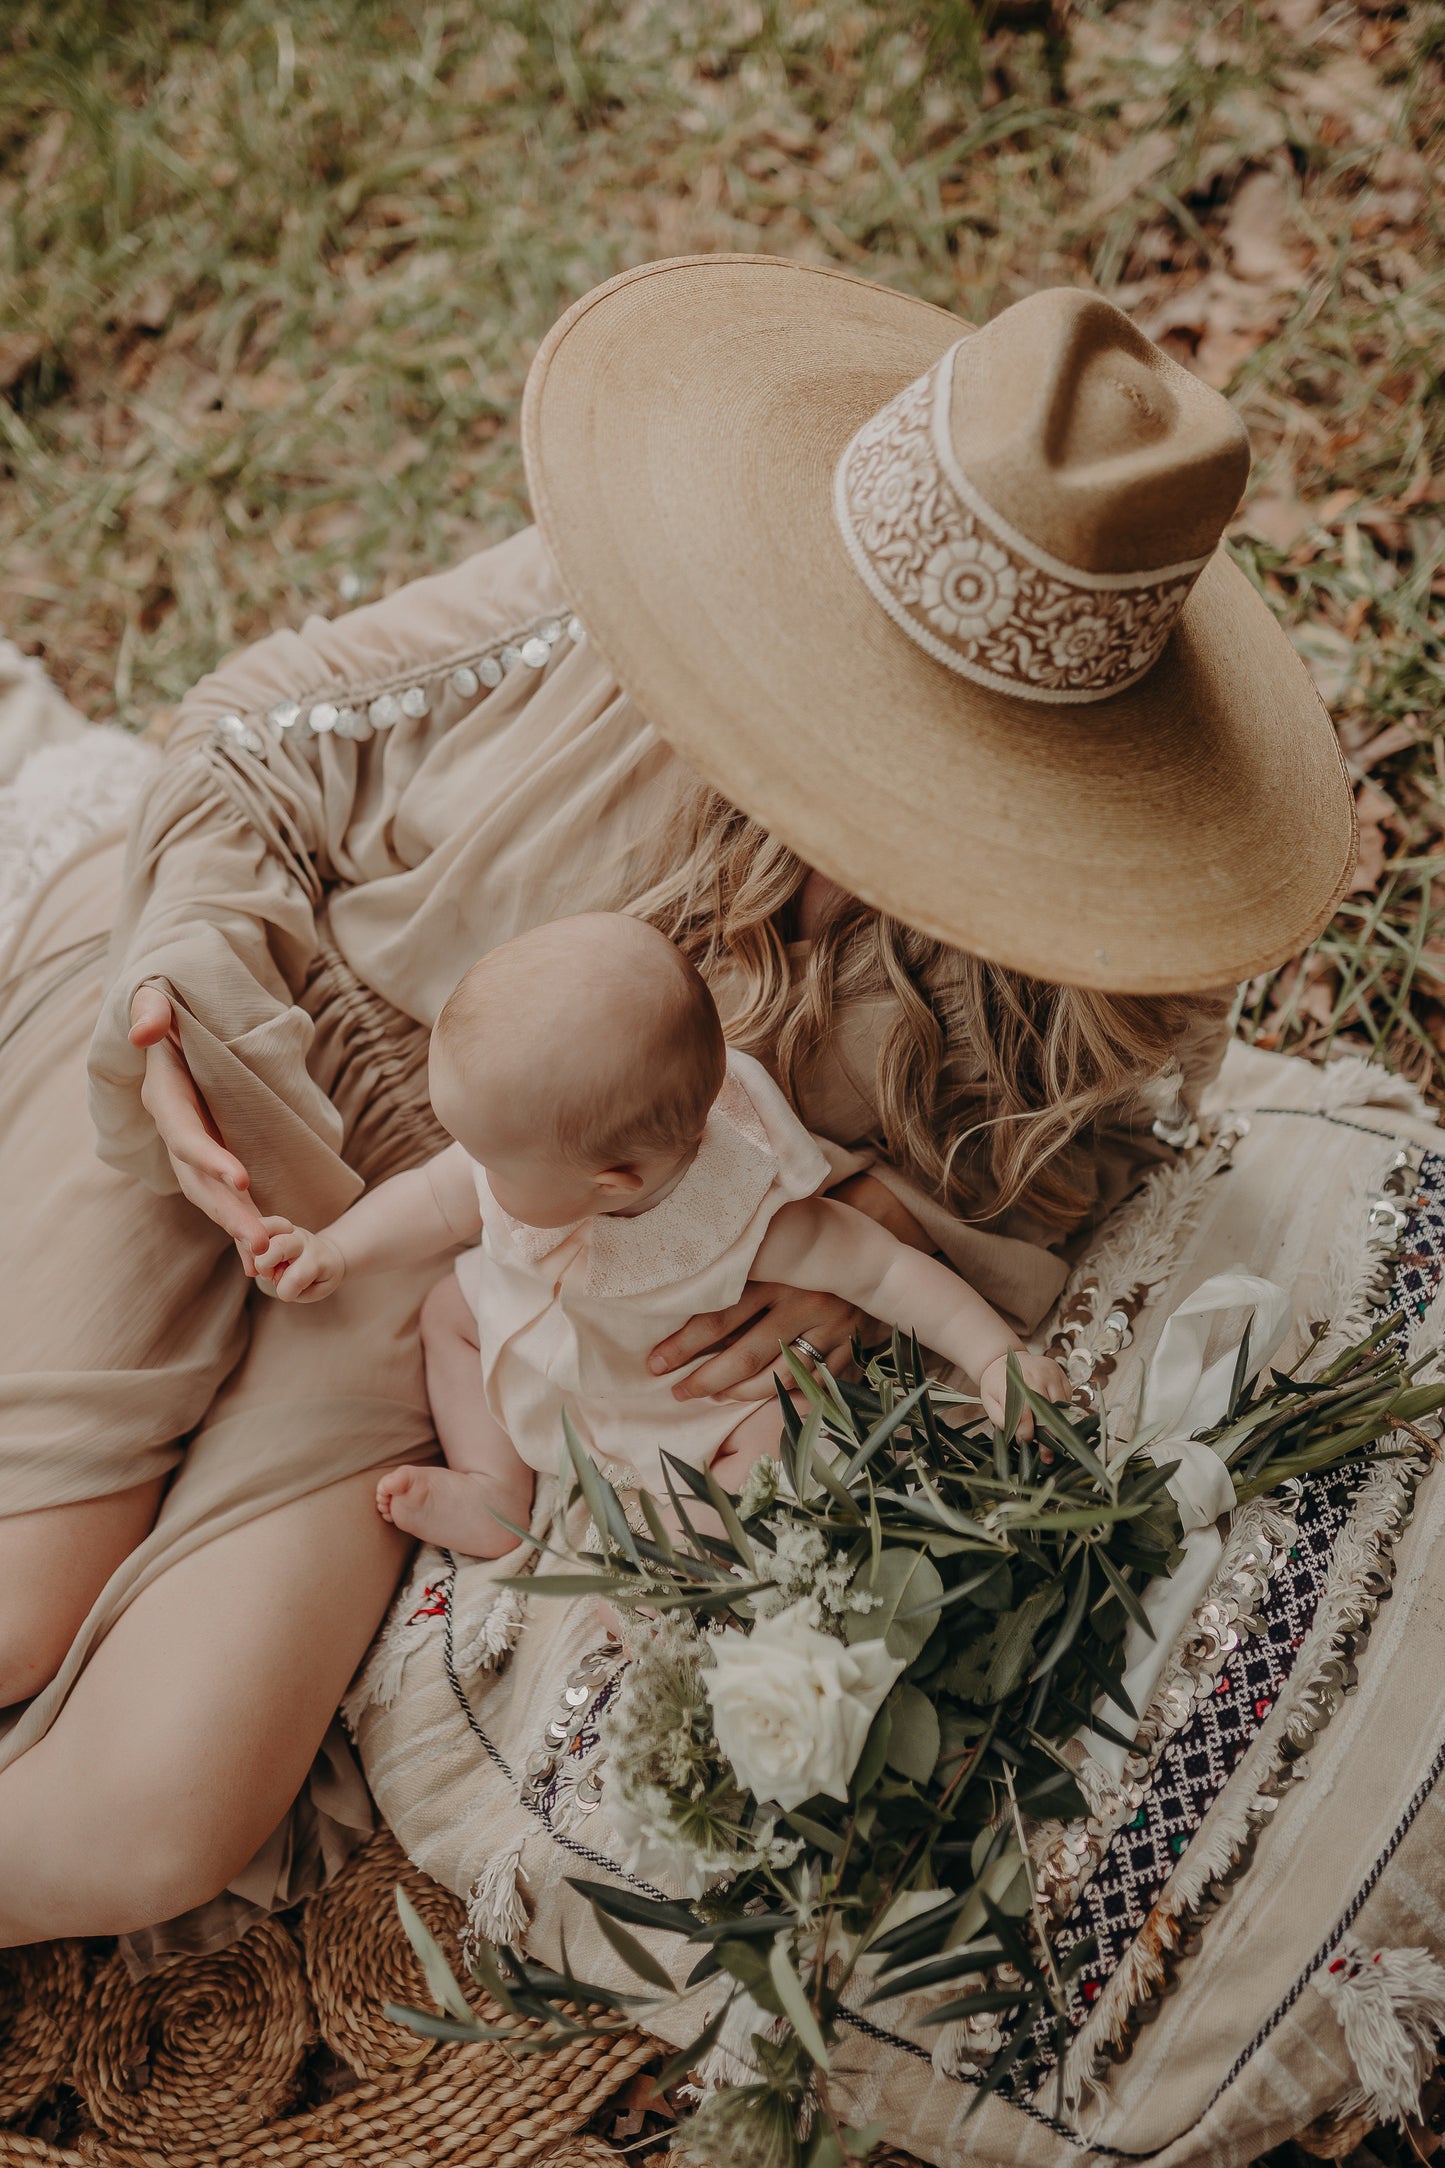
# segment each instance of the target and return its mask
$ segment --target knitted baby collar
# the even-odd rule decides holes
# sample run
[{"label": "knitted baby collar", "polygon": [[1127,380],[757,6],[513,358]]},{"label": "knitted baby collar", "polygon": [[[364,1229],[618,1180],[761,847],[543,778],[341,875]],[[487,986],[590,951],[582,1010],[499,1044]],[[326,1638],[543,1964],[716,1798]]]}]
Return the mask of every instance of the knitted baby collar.
[{"label": "knitted baby collar", "polygon": [[677,1185],[653,1207],[636,1215],[606,1214],[558,1228],[536,1228],[495,1208],[508,1245],[520,1262],[535,1270],[551,1257],[564,1270],[573,1262],[558,1255],[570,1243],[586,1261],[582,1287],[588,1294],[610,1298],[642,1294],[692,1278],[713,1263],[740,1237],[779,1175],[779,1165],[765,1127],[742,1081],[730,1071],[712,1108],[697,1153]]}]

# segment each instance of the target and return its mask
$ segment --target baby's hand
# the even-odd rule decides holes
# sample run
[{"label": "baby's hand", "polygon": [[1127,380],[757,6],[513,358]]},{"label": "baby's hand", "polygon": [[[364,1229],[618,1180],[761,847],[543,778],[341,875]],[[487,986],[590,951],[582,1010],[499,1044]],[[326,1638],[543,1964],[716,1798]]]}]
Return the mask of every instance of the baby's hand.
[{"label": "baby's hand", "polygon": [[255,1257],[256,1274],[261,1284],[283,1302],[316,1302],[332,1294],[345,1276],[345,1260],[339,1248],[327,1235],[299,1229],[282,1217],[269,1217],[263,1222],[271,1241]]},{"label": "baby's hand", "polygon": [[[1070,1394],[1069,1383],[1060,1365],[1053,1358],[1027,1351],[1017,1351],[1015,1357],[1023,1383],[1040,1397],[1053,1402],[1066,1402]],[[986,1366],[979,1380],[979,1394],[986,1413],[995,1425],[1002,1425],[1007,1389],[1007,1354],[996,1358]],[[1017,1434],[1022,1439],[1032,1438],[1034,1428],[1032,1416],[1026,1408],[1020,1418]]]}]

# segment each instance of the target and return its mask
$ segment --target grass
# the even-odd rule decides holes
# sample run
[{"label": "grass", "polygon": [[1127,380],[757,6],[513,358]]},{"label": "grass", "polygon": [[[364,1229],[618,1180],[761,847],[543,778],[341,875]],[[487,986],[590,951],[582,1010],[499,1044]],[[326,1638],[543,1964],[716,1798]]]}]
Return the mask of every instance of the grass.
[{"label": "grass", "polygon": [[561,307],[601,277],[653,255],[740,247],[846,264],[979,319],[1046,282],[1092,282],[1233,399],[1257,451],[1252,490],[1232,543],[1314,668],[1359,776],[1364,853],[1359,887],[1310,956],[1246,990],[1243,1028],[1279,1046],[1371,1045],[1445,1096],[1445,772],[1435,728],[1445,666],[1439,627],[1445,594],[1445,259],[1436,186],[1445,104],[1445,11],[1384,1],[1081,0],[1062,18],[1042,0],[999,0],[992,19],[961,0],[625,0],[416,0],[107,0],[7,0],[0,42],[0,526],[6,630],[45,661],[84,712],[139,728],[163,713],[221,652],[281,623],[374,595],[507,532],[526,517],[513,417],[531,351]]}]

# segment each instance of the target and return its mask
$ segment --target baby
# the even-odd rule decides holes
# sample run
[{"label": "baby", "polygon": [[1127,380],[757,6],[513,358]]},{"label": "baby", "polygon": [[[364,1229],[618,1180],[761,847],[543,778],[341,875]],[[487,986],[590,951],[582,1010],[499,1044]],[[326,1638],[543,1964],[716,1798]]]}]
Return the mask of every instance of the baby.
[{"label": "baby", "polygon": [[256,1269],[282,1301],[318,1301],[350,1274],[387,1269],[471,1244],[422,1307],[428,1391],[446,1466],[399,1467],[380,1478],[376,1501],[383,1516],[416,1537],[483,1559],[511,1549],[530,1512],[535,1472],[557,1470],[564,1409],[589,1450],[665,1497],[664,1450],[738,1491],[752,1462],[779,1449],[776,1399],[673,1398],[674,1378],[651,1373],[648,1352],[692,1316],[730,1306],[751,1278],[834,1294],[876,1318],[904,1326],[974,1379],[990,1418],[1002,1417],[1009,1353],[1038,1392],[1062,1400],[1069,1389],[1056,1363],[1028,1352],[1002,1318],[947,1266],[903,1244],[861,1213],[822,1194],[832,1175],[826,1157],[758,1061],[727,1046],[709,990],[690,962],[655,928],[621,915],[593,914],[552,922],[493,951],[471,969],[441,1011],[429,1052],[432,1107],[455,1142],[425,1166],[385,1181],[318,1234],[274,1218]]}]

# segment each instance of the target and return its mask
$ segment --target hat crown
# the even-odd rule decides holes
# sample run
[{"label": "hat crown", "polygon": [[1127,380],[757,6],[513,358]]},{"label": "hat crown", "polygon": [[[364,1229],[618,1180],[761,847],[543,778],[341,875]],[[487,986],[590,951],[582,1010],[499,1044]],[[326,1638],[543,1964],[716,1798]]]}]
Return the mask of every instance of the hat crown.
[{"label": "hat crown", "polygon": [[1217,545],[1248,470],[1248,439],[1225,401],[1174,364],[1112,305],[1090,294],[1056,289],[1015,305],[985,330],[962,338],[859,428],[836,465],[834,509],[844,543],[861,580],[901,630],[944,665],[994,690],[1039,703],[1103,701],[1146,675],[1163,651],[1195,580]]},{"label": "hat crown", "polygon": [[1217,544],[1244,491],[1251,456],[1244,427],[1223,397],[1164,354],[1121,310],[1098,295],[1067,288],[1043,291],[1015,304],[954,349],[948,423],[957,464],[981,496],[1028,540],[1065,564],[1103,575],[1146,572],[1208,554]]}]

